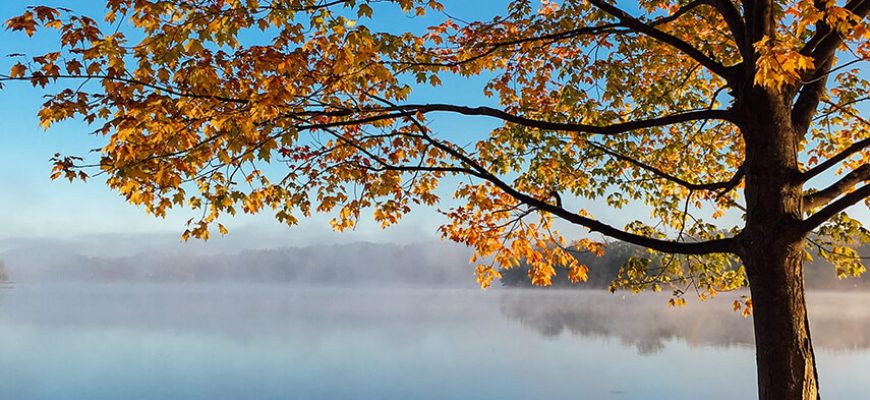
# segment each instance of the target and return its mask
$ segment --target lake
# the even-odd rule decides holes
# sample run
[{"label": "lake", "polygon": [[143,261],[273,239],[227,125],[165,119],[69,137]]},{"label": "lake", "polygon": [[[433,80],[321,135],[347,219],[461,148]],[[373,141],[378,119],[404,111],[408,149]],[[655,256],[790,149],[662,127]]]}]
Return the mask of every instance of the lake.
[{"label": "lake", "polygon": [[[613,295],[601,291],[298,288],[275,285],[196,285],[59,284],[53,285],[18,285],[12,290],[0,290],[0,399],[450,399],[747,399],[756,397],[751,321],[730,310],[735,294],[724,294],[713,301],[670,310],[663,295]],[[866,375],[870,368],[870,294],[857,293],[810,293],[810,311],[824,399],[867,399],[870,393]]]}]

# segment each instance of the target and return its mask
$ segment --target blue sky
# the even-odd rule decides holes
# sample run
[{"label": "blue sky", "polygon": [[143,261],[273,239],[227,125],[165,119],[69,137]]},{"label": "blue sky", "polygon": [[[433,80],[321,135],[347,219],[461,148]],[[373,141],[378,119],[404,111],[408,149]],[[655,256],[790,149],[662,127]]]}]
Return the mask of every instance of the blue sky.
[{"label": "blue sky", "polygon": [[[89,150],[102,145],[101,139],[88,135],[88,127],[76,121],[60,124],[46,131],[38,126],[37,111],[42,101],[40,92],[27,84],[13,83],[0,92],[0,179],[3,189],[0,193],[0,223],[5,229],[0,232],[0,239],[25,238],[76,238],[89,235],[152,233],[180,234],[192,212],[185,210],[173,212],[165,219],[155,219],[141,210],[126,203],[124,199],[101,184],[98,179],[88,184],[49,180],[50,159],[55,152],[72,155],[86,155]],[[383,232],[374,223],[365,222],[353,233],[331,234],[326,224],[327,218],[321,216],[290,230],[274,221],[269,213],[256,216],[244,216],[223,222],[237,235],[247,235],[278,244],[293,245],[354,240],[389,241],[422,241],[437,238],[436,227],[443,219],[432,209],[420,209],[412,213],[398,226]],[[454,102],[458,97],[466,106],[492,103],[480,95],[481,81],[452,78],[444,80],[444,86],[436,89],[427,88],[415,93],[416,100],[431,102]],[[451,134],[481,134],[494,125],[494,121],[479,118],[455,117],[441,117],[434,122],[436,130]],[[0,56],[12,53],[27,53],[30,48],[43,48],[53,39],[46,35],[37,35],[37,41],[27,40],[24,34],[0,31]],[[470,19],[501,10],[503,2],[477,2],[447,1],[451,15]],[[580,204],[599,218],[619,227],[633,219],[644,218],[647,213],[642,208],[632,207],[616,212],[591,204]],[[78,12],[99,15],[100,0],[83,1],[43,1],[44,4],[75,8]],[[5,0],[0,3],[0,19],[4,20],[21,12],[31,1]],[[432,22],[398,16],[389,21],[392,29],[418,30]],[[860,205],[852,208],[853,215],[867,222],[870,216],[865,206]],[[7,69],[13,62],[7,58],[0,61],[0,68]]]}]

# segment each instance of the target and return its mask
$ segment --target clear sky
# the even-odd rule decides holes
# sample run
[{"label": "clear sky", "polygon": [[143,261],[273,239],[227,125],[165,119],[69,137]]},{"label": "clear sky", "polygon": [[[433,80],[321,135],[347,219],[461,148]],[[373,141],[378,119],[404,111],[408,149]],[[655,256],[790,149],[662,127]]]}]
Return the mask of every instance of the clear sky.
[{"label": "clear sky", "polygon": [[[180,234],[192,212],[184,210],[171,213],[165,221],[146,215],[144,211],[128,204],[117,194],[109,190],[96,179],[88,184],[49,180],[50,159],[55,152],[71,155],[86,155],[89,150],[103,145],[100,139],[87,134],[89,128],[78,121],[61,124],[46,131],[38,126],[37,111],[42,101],[40,92],[23,83],[12,83],[0,92],[0,224],[0,239],[27,238],[76,238],[86,235],[110,235],[124,233],[155,233]],[[383,232],[372,223],[364,223],[353,233],[331,234],[326,224],[327,218],[318,217],[290,230],[274,221],[269,213],[257,216],[244,216],[224,223],[237,235],[248,235],[273,244],[295,245],[352,240],[395,241],[422,241],[437,238],[436,229],[441,217],[432,209],[422,209],[414,212],[400,225]],[[431,102],[460,102],[470,106],[491,103],[479,94],[480,80],[446,79],[442,88],[425,89],[415,93],[416,100]],[[481,134],[494,125],[493,121],[478,118],[454,117],[441,117],[434,122],[435,129],[456,135]],[[27,40],[24,34],[0,31],[0,57],[12,53],[28,53],[30,49],[52,42],[49,35],[37,35],[38,41]],[[470,19],[484,17],[503,8],[504,2],[447,1],[451,15]],[[630,207],[617,213],[592,204],[581,204],[605,222],[620,226],[634,219],[646,217],[646,211],[637,207]],[[99,15],[101,0],[77,1],[56,1],[40,3],[72,8],[81,13]],[[32,0],[2,0],[0,4],[0,19],[5,20],[21,12]],[[391,28],[415,30],[430,25],[430,21],[400,17],[389,20]],[[853,215],[870,224],[870,214],[862,204],[850,210]],[[7,70],[14,61],[7,58],[0,60],[0,68]]]}]

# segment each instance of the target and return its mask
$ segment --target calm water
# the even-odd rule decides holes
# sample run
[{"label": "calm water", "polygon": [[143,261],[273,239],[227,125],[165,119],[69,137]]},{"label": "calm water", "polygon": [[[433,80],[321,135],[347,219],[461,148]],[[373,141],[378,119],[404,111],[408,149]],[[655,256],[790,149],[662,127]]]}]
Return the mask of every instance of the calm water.
[{"label": "calm water", "polygon": [[[19,286],[12,290],[0,290],[0,399],[507,399],[743,399],[755,397],[754,358],[750,323],[728,309],[730,298],[677,310],[668,309],[661,297],[626,297],[599,292],[402,289],[300,289],[275,286],[151,286],[145,285]],[[810,296],[823,396],[830,399],[867,399],[870,395],[866,376],[870,369],[870,296],[862,294],[816,294]]]}]

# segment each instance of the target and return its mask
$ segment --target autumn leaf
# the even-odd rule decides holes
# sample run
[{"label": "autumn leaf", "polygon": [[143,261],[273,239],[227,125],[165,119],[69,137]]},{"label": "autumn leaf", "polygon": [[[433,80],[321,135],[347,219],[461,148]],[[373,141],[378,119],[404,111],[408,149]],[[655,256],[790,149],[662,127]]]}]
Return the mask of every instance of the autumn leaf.
[{"label": "autumn leaf", "polygon": [[27,35],[32,37],[36,31],[37,22],[34,18],[33,12],[27,11],[21,15],[16,17],[11,18],[5,22],[8,30],[17,31],[24,31]]},{"label": "autumn leaf", "polygon": [[26,66],[20,63],[17,63],[11,67],[10,76],[12,78],[17,78],[24,77],[27,69]]}]

